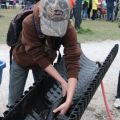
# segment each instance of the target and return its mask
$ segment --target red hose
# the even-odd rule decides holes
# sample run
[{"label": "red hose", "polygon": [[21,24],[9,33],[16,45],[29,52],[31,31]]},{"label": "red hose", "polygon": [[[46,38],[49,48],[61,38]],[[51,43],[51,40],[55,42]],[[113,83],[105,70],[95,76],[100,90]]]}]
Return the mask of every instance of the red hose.
[{"label": "red hose", "polygon": [[107,102],[105,91],[104,86],[102,81],[101,80],[101,85],[102,93],[104,101],[104,102],[106,109],[107,115],[108,113],[109,120],[113,120],[112,114],[111,114],[109,106]]}]

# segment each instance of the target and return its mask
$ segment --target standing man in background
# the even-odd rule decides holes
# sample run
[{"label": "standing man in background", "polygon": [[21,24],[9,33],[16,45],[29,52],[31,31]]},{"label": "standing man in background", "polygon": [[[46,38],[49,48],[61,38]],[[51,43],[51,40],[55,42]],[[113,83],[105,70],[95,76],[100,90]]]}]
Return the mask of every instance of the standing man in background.
[{"label": "standing man in background", "polygon": [[98,4],[98,0],[93,0],[92,7],[92,15],[91,19],[94,20],[97,18],[97,14]]},{"label": "standing man in background", "polygon": [[115,108],[120,108],[120,73],[119,71],[118,81],[117,88],[117,92],[116,99],[114,103]]},{"label": "standing man in background", "polygon": [[81,17],[82,7],[82,0],[75,0],[74,9],[74,13],[75,21],[75,25],[74,25],[77,31],[78,30],[80,29],[80,25],[82,21],[82,15]]},{"label": "standing man in background", "polygon": [[118,26],[120,29],[120,0],[118,2],[118,12],[117,16],[118,22]]},{"label": "standing man in background", "polygon": [[89,0],[88,9],[87,8],[88,19],[92,18],[91,17],[92,4],[92,0]]},{"label": "standing man in background", "polygon": [[112,21],[113,23],[113,15],[114,5],[114,1],[116,0],[106,0],[107,8],[107,21]]}]

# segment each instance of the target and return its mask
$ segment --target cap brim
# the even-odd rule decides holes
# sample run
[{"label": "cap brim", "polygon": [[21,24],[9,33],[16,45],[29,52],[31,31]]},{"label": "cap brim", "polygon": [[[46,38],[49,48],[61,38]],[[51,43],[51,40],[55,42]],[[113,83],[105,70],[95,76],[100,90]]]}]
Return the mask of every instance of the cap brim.
[{"label": "cap brim", "polygon": [[47,19],[43,16],[41,16],[40,19],[40,24],[42,33],[48,36],[63,37],[65,35],[67,28],[68,24],[68,20],[56,21],[52,21]]}]

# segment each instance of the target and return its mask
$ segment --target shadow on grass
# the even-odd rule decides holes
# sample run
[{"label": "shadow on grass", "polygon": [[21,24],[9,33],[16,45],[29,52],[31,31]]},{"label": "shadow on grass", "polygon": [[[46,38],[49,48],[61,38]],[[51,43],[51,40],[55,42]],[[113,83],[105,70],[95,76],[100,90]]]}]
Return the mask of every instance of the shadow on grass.
[{"label": "shadow on grass", "polygon": [[5,17],[2,15],[0,15],[0,18]]},{"label": "shadow on grass", "polygon": [[94,33],[91,29],[87,28],[86,29],[81,27],[81,28],[77,30],[77,33],[80,34],[94,34]]}]

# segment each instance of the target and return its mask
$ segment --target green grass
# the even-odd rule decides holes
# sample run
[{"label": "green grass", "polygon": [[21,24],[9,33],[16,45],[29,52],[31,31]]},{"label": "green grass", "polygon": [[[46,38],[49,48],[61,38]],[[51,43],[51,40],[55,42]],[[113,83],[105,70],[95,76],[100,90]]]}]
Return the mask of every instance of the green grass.
[{"label": "green grass", "polygon": [[89,20],[85,20],[87,21],[82,21],[81,28],[83,29],[79,30],[78,31],[78,39],[80,42],[91,41],[101,41],[109,39],[112,40],[120,40],[120,28],[119,30],[117,22],[111,22],[99,20],[95,21]]},{"label": "green grass", "polygon": [[81,28],[77,30],[78,35],[81,34],[93,34],[94,33],[91,29],[87,28],[86,29],[81,27]]},{"label": "green grass", "polygon": [[[115,22],[110,22],[99,20],[95,21],[89,20],[83,20],[81,26],[82,29],[78,30],[78,39],[80,42],[95,41],[101,41],[109,39],[114,40],[120,40],[120,29],[118,28],[118,24]],[[9,24],[11,20],[15,15],[21,11],[21,9],[19,8],[15,9],[0,9],[0,16],[4,16],[2,17],[0,17],[0,43],[5,43],[6,41],[6,35],[8,30]]]}]

